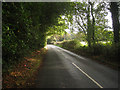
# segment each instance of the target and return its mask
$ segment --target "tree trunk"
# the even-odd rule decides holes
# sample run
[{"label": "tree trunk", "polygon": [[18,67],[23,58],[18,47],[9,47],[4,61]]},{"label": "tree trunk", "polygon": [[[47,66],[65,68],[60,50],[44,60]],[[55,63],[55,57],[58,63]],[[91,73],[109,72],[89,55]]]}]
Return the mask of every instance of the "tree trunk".
[{"label": "tree trunk", "polygon": [[90,5],[88,5],[87,18],[87,36],[88,46],[91,47],[91,26],[90,13]]},{"label": "tree trunk", "polygon": [[95,41],[95,18],[93,14],[93,7],[94,3],[90,2],[89,3],[91,6],[91,12],[92,20],[91,31],[92,29],[91,33],[92,31],[92,37],[91,35],[92,38],[92,42],[94,47]]},{"label": "tree trunk", "polygon": [[111,2],[110,5],[110,9],[112,16],[113,27],[114,35],[114,43],[118,43],[119,41],[119,32],[120,28],[119,19],[119,12],[117,2]]}]

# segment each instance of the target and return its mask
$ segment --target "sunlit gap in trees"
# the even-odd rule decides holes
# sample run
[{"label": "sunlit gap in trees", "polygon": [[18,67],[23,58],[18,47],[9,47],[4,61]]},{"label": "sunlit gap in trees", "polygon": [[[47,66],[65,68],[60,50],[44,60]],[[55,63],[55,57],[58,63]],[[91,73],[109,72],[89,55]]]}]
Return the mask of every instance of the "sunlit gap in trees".
[{"label": "sunlit gap in trees", "polygon": [[[75,34],[79,32],[78,29],[79,28],[74,26],[78,24],[74,21],[77,21],[75,19],[75,15],[73,15],[73,24],[72,26],[70,22],[68,22],[69,24],[68,25],[68,29],[66,29],[64,30],[68,33],[71,33],[71,29],[73,29],[73,33],[75,33]],[[112,25],[112,21],[111,14],[108,10],[108,15],[104,18],[108,20],[108,26],[111,28],[108,28],[108,31],[113,31]],[[64,19],[65,17],[63,14],[62,18]],[[65,23],[67,24],[67,20]]]},{"label": "sunlit gap in trees", "polygon": [[109,31],[113,31],[112,24],[112,18],[110,17],[112,17],[110,12],[108,10],[108,15],[104,18],[107,19],[108,19],[108,26],[112,27],[111,28],[111,30],[109,27]]}]

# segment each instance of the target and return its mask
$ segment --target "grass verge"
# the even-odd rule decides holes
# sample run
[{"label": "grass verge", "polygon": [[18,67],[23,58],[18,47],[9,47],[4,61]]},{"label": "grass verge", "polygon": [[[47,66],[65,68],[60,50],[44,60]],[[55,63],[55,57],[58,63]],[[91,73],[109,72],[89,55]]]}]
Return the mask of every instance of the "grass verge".
[{"label": "grass verge", "polygon": [[56,46],[58,46],[68,50],[77,54],[80,55],[84,56],[91,59],[92,60],[93,60],[98,63],[102,64],[106,66],[116,70],[120,70],[119,68],[120,66],[118,63],[119,63],[119,51],[120,47],[119,49],[119,43],[117,46],[106,44],[107,45],[99,44],[94,45],[96,46],[90,47],[81,45],[79,41],[75,40],[71,40],[73,41],[64,41],[66,42],[56,44]]}]

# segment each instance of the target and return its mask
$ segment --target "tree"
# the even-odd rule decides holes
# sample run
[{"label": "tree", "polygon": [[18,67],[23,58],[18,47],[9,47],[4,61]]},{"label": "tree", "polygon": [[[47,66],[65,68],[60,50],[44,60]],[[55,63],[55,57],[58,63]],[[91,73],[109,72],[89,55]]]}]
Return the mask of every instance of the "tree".
[{"label": "tree", "polygon": [[85,35],[85,37],[88,43],[88,44],[90,48],[92,44],[94,47],[95,42],[99,40],[100,37],[98,36],[100,36],[98,32],[97,34],[98,30],[100,33],[103,33],[106,28],[108,27],[107,24],[107,20],[105,18],[106,14],[107,16],[106,5],[108,5],[104,2],[97,3],[93,2],[87,2],[89,3],[84,2],[80,3],[76,3],[75,10],[75,20],[77,21],[74,21],[78,24],[76,25],[78,28],[79,32],[84,33]]},{"label": "tree", "polygon": [[92,40],[91,31],[91,26],[90,13],[90,5],[88,3],[87,14],[87,36],[88,46],[91,47],[91,43],[92,41],[91,38]]},{"label": "tree", "polygon": [[119,42],[119,33],[120,29],[119,16],[119,10],[118,6],[119,8],[118,2],[111,2],[110,5],[110,10],[112,14],[113,27],[114,33],[114,42],[117,43]]},{"label": "tree", "polygon": [[[2,28],[2,44],[3,60],[3,64],[5,64],[4,62],[11,64],[12,63],[16,62],[21,58],[31,53],[31,52],[44,47],[46,44],[46,38],[49,26],[50,27],[55,26],[57,27],[58,18],[59,16],[64,14],[68,9],[69,11],[69,4],[71,3],[61,3],[43,2],[35,3],[27,2],[29,3],[17,2],[12,2],[10,3],[6,2],[2,4],[2,23],[3,27]],[[59,29],[63,29],[64,28],[59,26]],[[56,31],[58,30],[53,29]],[[6,66],[8,66],[7,64]]]}]

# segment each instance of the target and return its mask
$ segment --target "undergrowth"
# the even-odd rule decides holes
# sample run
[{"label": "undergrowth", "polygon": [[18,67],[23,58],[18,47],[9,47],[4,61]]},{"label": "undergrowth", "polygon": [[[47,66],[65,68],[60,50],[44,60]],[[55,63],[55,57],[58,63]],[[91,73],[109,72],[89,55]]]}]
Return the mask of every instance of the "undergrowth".
[{"label": "undergrowth", "polygon": [[84,45],[81,45],[80,41],[76,40],[71,40],[73,41],[66,41],[62,43],[58,44],[57,45],[61,47],[76,53],[80,55],[81,55],[92,58],[93,59],[99,62],[102,62],[108,64],[113,66],[111,67],[115,67],[117,68],[118,66],[119,61],[120,63],[119,59],[120,49],[120,43],[116,44],[106,43],[98,43],[93,46],[89,47],[86,45],[82,46]]},{"label": "undergrowth", "polygon": [[3,81],[2,85],[3,89],[6,88],[24,88],[28,87],[27,88],[32,86],[34,84],[34,80],[37,73],[39,67],[41,66],[43,58],[46,53],[47,50],[44,48],[41,49],[33,52],[32,53],[29,57],[24,57],[18,64],[14,65],[14,68],[12,68],[8,69],[8,72],[4,73],[3,73],[2,77],[3,75],[3,79],[2,83]]}]

